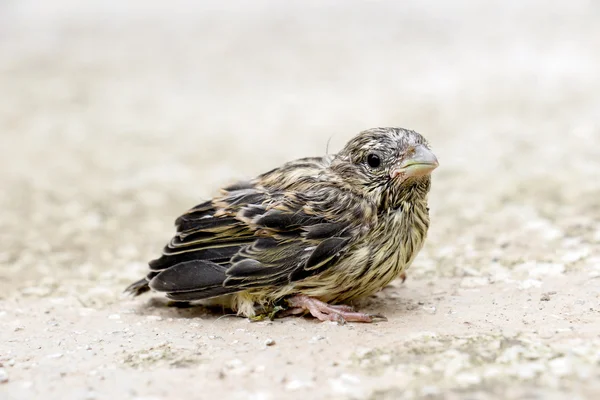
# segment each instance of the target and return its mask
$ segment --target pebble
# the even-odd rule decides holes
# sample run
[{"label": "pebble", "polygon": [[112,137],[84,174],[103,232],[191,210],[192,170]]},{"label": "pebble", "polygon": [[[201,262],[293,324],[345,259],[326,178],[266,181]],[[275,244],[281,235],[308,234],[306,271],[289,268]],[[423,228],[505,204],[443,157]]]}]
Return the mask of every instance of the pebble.
[{"label": "pebble", "polygon": [[273,338],[270,338],[266,339],[264,343],[266,347],[267,346],[272,346],[276,344],[275,340],[271,339]]},{"label": "pebble", "polygon": [[5,369],[4,368],[0,368],[0,384],[3,383],[5,383],[9,381],[9,378],[7,373]]},{"label": "pebble", "polygon": [[55,354],[51,354],[46,357],[50,359],[56,359],[64,357],[62,353],[53,353]]},{"label": "pebble", "polygon": [[150,315],[146,316],[146,319],[150,321],[161,321],[164,319],[160,316],[153,315]]},{"label": "pebble", "polygon": [[113,320],[118,320],[122,317],[118,314],[112,314],[108,316],[108,319]]}]

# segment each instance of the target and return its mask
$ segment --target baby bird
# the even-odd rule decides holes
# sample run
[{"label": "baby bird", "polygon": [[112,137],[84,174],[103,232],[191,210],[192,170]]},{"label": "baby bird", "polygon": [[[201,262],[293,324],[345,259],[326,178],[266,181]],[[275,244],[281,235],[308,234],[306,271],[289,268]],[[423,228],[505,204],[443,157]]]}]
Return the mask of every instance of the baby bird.
[{"label": "baby bird", "polygon": [[165,247],[161,257],[149,263],[150,271],[146,277],[130,285],[125,291],[137,295],[152,289],[176,301],[209,300],[233,309],[240,315],[252,318],[269,313],[280,316],[309,313],[321,321],[372,322],[377,316],[358,312],[344,303],[373,294],[404,273],[423,246],[429,224],[427,197],[430,187],[430,174],[439,165],[427,142],[419,133],[401,128],[377,128],[360,132],[338,154],[292,161],[250,180],[225,187],[220,195],[191,209],[176,220],[177,233]]}]

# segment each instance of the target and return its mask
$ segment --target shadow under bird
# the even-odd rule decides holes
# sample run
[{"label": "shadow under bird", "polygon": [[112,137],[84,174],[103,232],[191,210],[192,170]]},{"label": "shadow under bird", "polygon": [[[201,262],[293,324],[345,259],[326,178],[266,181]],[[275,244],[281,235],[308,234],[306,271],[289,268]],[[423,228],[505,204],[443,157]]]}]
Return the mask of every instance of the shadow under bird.
[{"label": "shadow under bird", "polygon": [[404,273],[423,246],[429,224],[427,197],[430,187],[430,174],[439,164],[424,137],[414,131],[398,128],[375,128],[358,133],[338,154],[292,161],[250,180],[223,188],[220,195],[191,209],[176,220],[177,233],[165,247],[161,257],[149,263],[150,271],[146,277],[130,285],[125,291],[137,295],[152,289],[176,301],[204,300],[231,308],[241,315],[252,318],[269,314],[280,316],[309,313],[320,320],[370,322],[380,316],[357,312],[346,303],[373,294]]}]

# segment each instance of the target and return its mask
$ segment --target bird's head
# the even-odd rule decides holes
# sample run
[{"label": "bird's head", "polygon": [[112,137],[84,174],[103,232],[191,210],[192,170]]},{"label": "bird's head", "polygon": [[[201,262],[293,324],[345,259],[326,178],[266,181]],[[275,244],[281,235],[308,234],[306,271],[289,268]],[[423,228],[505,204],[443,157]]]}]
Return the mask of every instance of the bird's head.
[{"label": "bird's head", "polygon": [[336,155],[331,164],[331,169],[344,183],[361,192],[375,203],[381,209],[398,208],[402,202],[410,202],[421,198],[425,198],[430,186],[430,175],[433,170],[438,167],[438,160],[430,149],[426,139],[417,132],[400,128],[374,128],[360,133],[348,142],[344,148]]}]

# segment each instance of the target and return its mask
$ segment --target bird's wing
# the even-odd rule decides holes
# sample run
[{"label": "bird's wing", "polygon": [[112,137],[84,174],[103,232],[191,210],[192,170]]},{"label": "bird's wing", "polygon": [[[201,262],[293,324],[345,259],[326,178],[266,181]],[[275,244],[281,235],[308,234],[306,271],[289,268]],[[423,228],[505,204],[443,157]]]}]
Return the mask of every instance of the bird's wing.
[{"label": "bird's wing", "polygon": [[364,220],[364,205],[349,198],[350,194],[324,186],[317,186],[309,192],[284,191],[279,192],[248,184],[243,184],[228,188],[223,196],[193,208],[177,220],[177,233],[165,248],[162,257],[150,263],[151,272],[148,277],[152,289],[167,292],[172,299],[191,300],[206,298],[253,288],[282,285],[319,273],[334,263],[358,234]]}]

